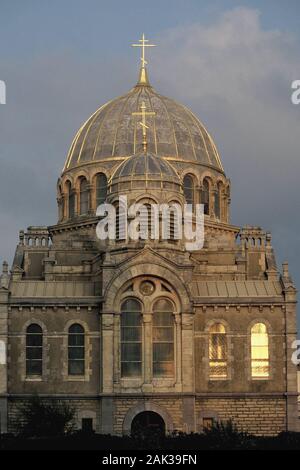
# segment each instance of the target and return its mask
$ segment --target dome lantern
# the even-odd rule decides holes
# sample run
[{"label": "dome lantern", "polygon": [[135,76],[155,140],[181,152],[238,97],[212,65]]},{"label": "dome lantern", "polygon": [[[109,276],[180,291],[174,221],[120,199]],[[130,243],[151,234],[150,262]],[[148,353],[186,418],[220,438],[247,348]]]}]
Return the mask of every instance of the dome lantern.
[{"label": "dome lantern", "polygon": [[126,192],[130,192],[134,190],[141,190],[146,192],[150,190],[174,191],[182,194],[182,184],[178,175],[174,168],[166,161],[159,156],[148,152],[144,152],[135,154],[120,164],[115,171],[109,182],[109,194],[113,194]]}]

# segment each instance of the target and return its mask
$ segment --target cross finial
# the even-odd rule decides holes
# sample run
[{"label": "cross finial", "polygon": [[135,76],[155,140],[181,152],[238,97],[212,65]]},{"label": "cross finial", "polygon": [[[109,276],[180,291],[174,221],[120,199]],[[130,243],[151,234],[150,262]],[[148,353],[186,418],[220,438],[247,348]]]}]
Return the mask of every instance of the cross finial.
[{"label": "cross finial", "polygon": [[149,40],[144,38],[146,37],[145,36],[143,32],[141,40],[140,38],[139,40],[139,44],[132,44],[132,47],[141,47],[142,51],[141,62],[142,63],[140,77],[140,83],[142,83],[146,84],[147,82],[146,72],[145,67],[148,63],[145,58],[145,48],[148,47],[153,47],[157,46],[153,44],[149,44]]},{"label": "cross finial", "polygon": [[141,116],[142,118],[142,120],[138,123],[141,125],[143,134],[143,150],[145,154],[147,151],[147,129],[149,129],[149,126],[147,126],[146,121],[146,116],[153,116],[157,113],[153,112],[146,112],[146,105],[144,101],[142,101],[142,103],[140,107],[141,111],[139,112],[133,112],[132,115]]}]

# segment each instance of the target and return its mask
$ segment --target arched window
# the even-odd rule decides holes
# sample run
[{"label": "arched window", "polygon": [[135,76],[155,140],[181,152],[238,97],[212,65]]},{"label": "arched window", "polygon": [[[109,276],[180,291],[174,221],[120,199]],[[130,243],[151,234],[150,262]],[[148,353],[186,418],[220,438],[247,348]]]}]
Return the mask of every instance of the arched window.
[{"label": "arched window", "polygon": [[209,334],[209,374],[210,378],[227,378],[227,350],[226,331],[224,325],[220,323],[215,323],[210,327]]},{"label": "arched window", "polygon": [[215,194],[214,209],[215,215],[219,220],[221,216],[221,202],[222,188],[222,184],[220,183],[218,183],[217,188]]},{"label": "arched window", "polygon": [[184,190],[184,194],[186,201],[187,204],[192,204],[194,207],[194,183],[193,179],[191,175],[185,175],[184,178],[183,182]]},{"label": "arched window", "polygon": [[153,377],[174,377],[174,318],[173,311],[174,311],[172,303],[168,300],[164,299],[160,299],[154,304],[153,311],[153,326],[152,330],[153,352]]},{"label": "arched window", "polygon": [[105,174],[101,173],[100,173],[96,175],[96,208],[100,205],[105,202],[107,195],[107,178]]},{"label": "arched window", "polygon": [[152,227],[152,215],[151,204],[147,203],[140,203],[144,206],[140,208],[139,213],[139,218],[140,222],[139,227],[139,238],[142,240],[149,240],[151,239]]},{"label": "arched window", "polygon": [[71,184],[69,181],[67,184],[67,189],[68,207],[68,218],[73,218],[75,215],[75,193],[72,189]]},{"label": "arched window", "polygon": [[83,327],[79,324],[74,324],[70,326],[68,333],[68,375],[84,375],[85,371],[85,332]]},{"label": "arched window", "polygon": [[89,210],[89,196],[88,183],[86,179],[84,178],[82,178],[80,182],[80,215],[87,214]]},{"label": "arched window", "polygon": [[120,209],[119,205],[115,205],[115,218],[116,216],[115,223],[115,237],[116,241],[119,241],[120,239]]},{"label": "arched window", "polygon": [[41,376],[43,367],[43,335],[42,328],[37,324],[32,324],[27,327],[26,334],[26,375],[29,376],[36,375]]},{"label": "arched window", "polygon": [[127,206],[121,200],[119,204],[115,204],[115,228],[116,231],[115,236],[116,241],[125,240],[126,240],[127,236]]},{"label": "arched window", "polygon": [[203,184],[201,195],[201,202],[204,206],[204,214],[209,215],[210,209],[209,211],[210,201],[210,188],[209,181],[206,179],[204,179]]},{"label": "arched window", "polygon": [[142,324],[141,303],[134,299],[128,299],[121,305],[121,377],[140,377],[142,373]]},{"label": "arched window", "polygon": [[169,222],[170,226],[170,230],[169,241],[171,241],[175,240],[175,215],[173,210],[171,210],[170,213],[170,220]]},{"label": "arched window", "polygon": [[64,217],[64,198],[63,198],[61,185],[58,185],[58,196],[57,200],[58,202],[59,220],[60,222]]},{"label": "arched window", "polygon": [[182,210],[180,205],[178,202],[174,201],[169,204],[170,209],[169,226],[169,232],[170,234],[169,239],[170,241],[174,241],[182,238]]},{"label": "arched window", "polygon": [[256,323],[251,329],[251,375],[258,378],[263,377],[269,377],[269,342],[267,330],[266,325],[262,323]]}]

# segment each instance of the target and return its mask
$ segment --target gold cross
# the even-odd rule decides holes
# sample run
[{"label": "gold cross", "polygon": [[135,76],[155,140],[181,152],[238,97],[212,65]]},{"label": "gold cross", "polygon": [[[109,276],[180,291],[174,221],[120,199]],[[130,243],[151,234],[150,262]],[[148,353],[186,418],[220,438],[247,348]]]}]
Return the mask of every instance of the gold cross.
[{"label": "gold cross", "polygon": [[133,112],[132,115],[141,116],[142,116],[142,121],[138,123],[141,125],[143,134],[143,149],[146,154],[147,148],[147,129],[149,129],[149,126],[146,125],[146,116],[153,116],[157,114],[154,112],[146,112],[146,108],[147,109],[144,101],[142,101],[142,103],[140,107],[141,111],[139,112]]},{"label": "gold cross", "polygon": [[141,58],[142,64],[143,69],[147,63],[147,62],[145,59],[145,48],[148,47],[153,47],[157,46],[153,44],[148,44],[149,40],[145,39],[145,36],[143,32],[142,37],[143,38],[139,40],[139,42],[141,44],[132,44],[133,47],[141,47],[142,49],[142,56]]}]

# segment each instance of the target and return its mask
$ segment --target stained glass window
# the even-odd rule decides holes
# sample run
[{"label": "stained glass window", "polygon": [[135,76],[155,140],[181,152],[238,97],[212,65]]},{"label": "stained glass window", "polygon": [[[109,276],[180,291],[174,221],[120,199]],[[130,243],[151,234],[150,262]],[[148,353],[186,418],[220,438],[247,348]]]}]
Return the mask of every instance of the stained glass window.
[{"label": "stained glass window", "polygon": [[251,373],[252,377],[269,377],[269,342],[267,330],[266,325],[262,323],[256,323],[251,329]]},{"label": "stained glass window", "polygon": [[136,299],[128,299],[122,304],[121,311],[121,377],[137,377],[141,376],[142,370],[142,324],[141,305]]},{"label": "stained glass window", "polygon": [[220,323],[216,323],[212,325],[209,331],[209,374],[210,378],[227,378],[227,350],[226,331],[224,326]]},{"label": "stained glass window", "polygon": [[153,377],[174,377],[174,323],[173,306],[171,302],[165,299],[160,299],[155,304],[153,310],[153,330],[152,334],[153,338]]}]

